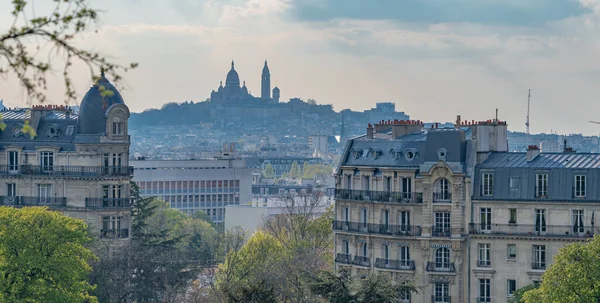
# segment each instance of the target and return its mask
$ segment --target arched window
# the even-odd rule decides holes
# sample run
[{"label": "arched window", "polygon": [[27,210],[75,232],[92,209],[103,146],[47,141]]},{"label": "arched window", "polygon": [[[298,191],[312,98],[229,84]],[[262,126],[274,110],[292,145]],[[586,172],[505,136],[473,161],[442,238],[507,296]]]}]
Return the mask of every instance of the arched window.
[{"label": "arched window", "polygon": [[437,180],[434,184],[433,195],[433,201],[436,202],[450,202],[451,200],[451,194],[450,183],[447,178],[442,178]]},{"label": "arched window", "polygon": [[444,247],[441,247],[436,249],[435,254],[435,269],[440,271],[445,270],[449,270],[450,268],[450,252],[448,248]]}]

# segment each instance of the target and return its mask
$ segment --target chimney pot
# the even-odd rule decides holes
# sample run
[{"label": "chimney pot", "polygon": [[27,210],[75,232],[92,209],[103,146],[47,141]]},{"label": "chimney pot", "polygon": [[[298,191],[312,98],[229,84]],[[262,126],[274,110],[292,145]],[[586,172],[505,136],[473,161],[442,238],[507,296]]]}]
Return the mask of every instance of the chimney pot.
[{"label": "chimney pot", "polygon": [[538,146],[536,145],[530,145],[529,147],[528,145],[527,153],[526,158],[527,156],[527,162],[531,162],[532,161],[540,154],[540,150]]}]

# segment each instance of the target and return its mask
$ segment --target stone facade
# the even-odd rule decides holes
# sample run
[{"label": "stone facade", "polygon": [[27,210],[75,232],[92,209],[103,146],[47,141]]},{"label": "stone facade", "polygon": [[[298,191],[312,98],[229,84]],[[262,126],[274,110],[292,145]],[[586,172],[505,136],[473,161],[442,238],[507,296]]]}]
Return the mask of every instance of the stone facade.
[{"label": "stone facade", "polygon": [[[131,202],[129,189],[133,171],[128,165],[130,140],[127,131],[127,121],[130,114],[119,93],[102,74],[100,80],[91,88],[82,101],[79,116],[74,115],[71,109],[65,106],[44,105],[25,109],[5,110],[1,113],[7,128],[0,133],[1,150],[0,155],[0,204],[19,207],[28,206],[45,206],[69,216],[85,220],[90,226],[92,233],[102,238],[117,239],[129,239]],[[114,91],[111,97],[101,97],[98,86]],[[35,136],[22,132],[24,125],[30,125],[35,131]]]}]

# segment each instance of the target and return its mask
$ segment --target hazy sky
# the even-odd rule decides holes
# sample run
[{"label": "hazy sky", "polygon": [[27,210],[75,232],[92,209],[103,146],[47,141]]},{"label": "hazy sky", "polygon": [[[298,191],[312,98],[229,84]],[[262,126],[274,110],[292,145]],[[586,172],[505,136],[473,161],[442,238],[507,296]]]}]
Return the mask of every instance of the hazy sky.
[{"label": "hazy sky", "polygon": [[[234,58],[239,76],[256,96],[260,91],[260,73],[265,59],[269,61],[272,83],[281,89],[282,101],[292,97],[313,98],[320,103],[331,103],[336,110],[347,108],[361,110],[374,107],[376,101],[395,101],[397,108],[420,120],[454,121],[458,113],[465,119],[485,120],[494,116],[495,107],[513,130],[524,130],[528,88],[532,89],[531,132],[547,132],[599,134],[600,125],[589,124],[587,120],[600,120],[600,0],[182,0],[94,0],[93,5],[104,10],[98,33],[88,35],[80,41],[83,47],[99,50],[123,63],[140,62],[140,68],[126,75],[127,90],[121,92],[130,108],[135,111],[159,107],[164,103],[206,99],[225,77]],[[0,97],[13,106],[26,104],[21,91],[11,79],[0,82]],[[91,83],[85,69],[75,71],[77,91],[83,95]],[[62,87],[57,79],[49,93],[55,103],[62,103]],[[8,1],[2,1],[0,28],[9,25]]]}]

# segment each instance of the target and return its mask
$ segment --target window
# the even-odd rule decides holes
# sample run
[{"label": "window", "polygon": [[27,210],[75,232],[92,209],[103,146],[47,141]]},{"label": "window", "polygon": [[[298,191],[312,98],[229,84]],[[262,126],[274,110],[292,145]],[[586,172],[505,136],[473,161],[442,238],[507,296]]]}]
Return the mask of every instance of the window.
[{"label": "window", "polygon": [[441,247],[436,249],[434,259],[435,257],[435,267],[436,271],[439,271],[450,270],[451,267],[450,262],[450,252],[448,248],[446,247]]},{"label": "window", "polygon": [[436,236],[449,236],[450,234],[450,213],[448,212],[436,212],[435,215],[435,225],[433,229],[433,235]]},{"label": "window", "polygon": [[52,197],[52,185],[50,184],[38,184],[38,197],[43,198],[48,198]]},{"label": "window", "polygon": [[367,208],[362,208],[360,211],[360,220],[362,227],[366,228],[368,223]]},{"label": "window", "polygon": [[102,223],[101,238],[125,238],[128,236],[127,229],[122,229],[122,216],[102,216]]},{"label": "window", "polygon": [[346,188],[350,190],[352,189],[352,175],[346,175]]},{"label": "window", "polygon": [[16,184],[14,183],[6,183],[7,187],[6,196],[11,197],[17,196],[16,195]]},{"label": "window", "polygon": [[381,248],[381,258],[385,260],[385,264],[388,265],[389,261],[389,248],[387,244],[383,244]]},{"label": "window", "polygon": [[15,172],[13,171],[18,171],[19,167],[19,153],[16,151],[9,151],[8,154],[8,161],[9,171]]},{"label": "window", "polygon": [[403,199],[409,199],[413,197],[411,197],[412,187],[412,182],[411,178],[402,177],[402,191]]},{"label": "window", "polygon": [[434,286],[434,303],[450,303],[450,299],[449,284],[445,283],[435,283]]},{"label": "window", "polygon": [[491,244],[485,243],[480,243],[478,246],[478,267],[490,267],[491,265],[490,250],[491,252],[490,245]]},{"label": "window", "polygon": [[53,170],[54,162],[54,153],[52,152],[40,152],[40,167],[41,165],[43,171],[46,172],[50,172]]},{"label": "window", "polygon": [[508,281],[507,279],[507,295],[512,297],[517,288],[516,284],[516,280],[509,279]]},{"label": "window", "polygon": [[577,234],[581,234],[584,233],[584,214],[583,210],[572,210],[572,214],[573,232]]},{"label": "window", "polygon": [[411,292],[408,290],[402,290],[399,295],[400,303],[410,303],[411,301]]},{"label": "window", "polygon": [[362,243],[361,256],[366,257],[368,257],[368,246],[366,242],[364,243]]},{"label": "window", "polygon": [[491,302],[491,286],[490,279],[479,279],[479,298],[478,302]]},{"label": "window", "polygon": [[349,242],[346,240],[342,240],[342,253],[345,254],[349,254]]},{"label": "window", "polygon": [[535,269],[545,269],[546,267],[546,249],[545,245],[533,245],[533,257],[532,268]]},{"label": "window", "polygon": [[517,209],[515,208],[510,208],[509,211],[509,224],[516,224],[517,222]]},{"label": "window", "polygon": [[535,216],[535,224],[534,228],[535,232],[546,232],[546,226],[547,228],[546,221],[546,213],[545,209],[536,209],[534,210]]},{"label": "window", "polygon": [[434,186],[433,199],[434,202],[450,202],[451,198],[451,194],[449,182],[447,179],[443,178],[436,181]]},{"label": "window", "polygon": [[348,224],[350,218],[349,209],[348,207],[344,207],[343,209],[342,216],[343,221],[347,223]]},{"label": "window", "polygon": [[411,228],[410,225],[410,212],[408,211],[400,211],[399,216],[399,221],[398,219],[399,227],[401,232],[410,232]]},{"label": "window", "polygon": [[369,191],[370,189],[370,180],[369,176],[363,176],[363,180],[362,189],[366,191]]},{"label": "window", "polygon": [[508,244],[507,247],[507,259],[510,260],[516,260],[517,256],[517,249],[516,244]]},{"label": "window", "polygon": [[72,126],[67,126],[66,133],[66,135],[73,135],[74,130],[74,126],[70,125]]},{"label": "window", "polygon": [[410,251],[409,246],[405,245],[399,247],[399,256],[400,266],[405,267],[410,267]]},{"label": "window", "polygon": [[385,188],[385,191],[388,192],[392,192],[392,178],[390,177],[386,177],[384,178],[385,182],[384,184]]},{"label": "window", "polygon": [[122,122],[113,122],[112,125],[112,134],[115,135],[123,135],[124,133],[124,123]]},{"label": "window", "polygon": [[383,210],[381,214],[381,228],[386,231],[389,229],[389,210]]},{"label": "window", "polygon": [[492,196],[493,194],[493,174],[491,173],[483,173],[482,176],[482,195],[485,196]]},{"label": "window", "polygon": [[584,175],[575,175],[574,178],[574,184],[575,182],[574,191],[574,197],[579,198],[584,198],[586,195],[586,176]]},{"label": "window", "polygon": [[545,198],[547,197],[548,185],[548,174],[536,174],[536,188],[535,190],[536,198]]},{"label": "window", "polygon": [[509,193],[511,198],[518,198],[520,195],[520,178],[518,177],[510,177],[509,182]]},{"label": "window", "polygon": [[491,223],[492,217],[491,212],[491,208],[480,208],[480,219],[481,229],[483,232],[487,232],[491,231]]}]

